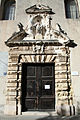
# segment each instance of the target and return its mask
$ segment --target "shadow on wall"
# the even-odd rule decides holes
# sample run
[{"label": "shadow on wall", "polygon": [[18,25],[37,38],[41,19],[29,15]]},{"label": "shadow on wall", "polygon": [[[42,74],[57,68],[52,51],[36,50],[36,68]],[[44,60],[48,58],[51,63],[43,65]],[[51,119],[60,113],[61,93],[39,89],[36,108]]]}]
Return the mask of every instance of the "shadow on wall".
[{"label": "shadow on wall", "polygon": [[37,119],[35,120],[80,120],[80,116],[71,116],[73,117],[69,116],[63,116],[65,117],[59,116],[52,116],[50,113],[49,116]]},{"label": "shadow on wall", "polygon": [[0,105],[0,114],[4,114],[4,105]]},{"label": "shadow on wall", "polygon": [[80,102],[78,100],[77,103],[77,114],[80,115]]},{"label": "shadow on wall", "polygon": [[37,120],[60,120],[61,117],[59,116],[52,116],[51,113],[48,112],[49,114],[50,115],[42,118],[36,119]]}]

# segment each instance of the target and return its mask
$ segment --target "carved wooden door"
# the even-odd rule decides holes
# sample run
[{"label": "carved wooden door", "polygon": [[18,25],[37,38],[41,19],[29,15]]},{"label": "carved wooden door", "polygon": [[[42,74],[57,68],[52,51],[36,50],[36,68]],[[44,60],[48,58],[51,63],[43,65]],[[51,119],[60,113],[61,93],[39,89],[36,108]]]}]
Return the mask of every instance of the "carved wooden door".
[{"label": "carved wooden door", "polygon": [[21,102],[22,106],[22,113],[23,111],[32,110],[48,110],[55,109],[55,86],[54,71],[54,63],[50,64],[51,63],[43,63],[45,64],[41,63],[32,64],[28,63],[30,64],[23,63],[22,68],[22,104]]}]

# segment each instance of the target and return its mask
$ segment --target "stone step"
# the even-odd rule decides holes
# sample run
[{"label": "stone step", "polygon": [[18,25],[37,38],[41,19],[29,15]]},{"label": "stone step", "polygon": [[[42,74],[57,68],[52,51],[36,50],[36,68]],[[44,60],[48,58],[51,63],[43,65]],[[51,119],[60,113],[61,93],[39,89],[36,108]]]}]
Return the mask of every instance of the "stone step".
[{"label": "stone step", "polygon": [[43,116],[41,115],[46,115],[50,116],[48,115],[56,116],[57,116],[57,115],[56,111],[50,112],[51,111],[47,112],[36,111],[38,112],[34,111],[35,112],[31,111],[33,112],[23,112],[22,115],[38,115],[36,116],[40,115]]}]

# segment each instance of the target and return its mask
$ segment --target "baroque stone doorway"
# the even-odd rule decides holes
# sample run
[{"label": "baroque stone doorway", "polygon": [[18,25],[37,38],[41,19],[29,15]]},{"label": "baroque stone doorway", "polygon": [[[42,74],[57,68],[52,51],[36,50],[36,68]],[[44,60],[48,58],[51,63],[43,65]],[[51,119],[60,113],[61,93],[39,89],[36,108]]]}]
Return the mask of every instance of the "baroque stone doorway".
[{"label": "baroque stone doorway", "polygon": [[[39,83],[43,82],[42,86],[47,85],[49,85],[44,87],[45,88],[49,88],[52,83],[46,84],[44,83],[47,83],[40,80],[37,79],[41,79],[41,73],[36,70],[39,74],[38,78],[36,73],[34,80],[30,83],[29,80],[25,81],[28,83],[22,85],[21,79],[22,75],[22,66],[24,66],[23,62],[24,64],[25,62],[25,70],[28,69],[26,63],[42,63],[46,64],[47,63],[51,63],[51,64],[55,62],[55,104],[56,112],[57,110],[59,114],[62,114],[62,105],[66,106],[65,107],[65,115],[71,115],[71,105],[73,105],[73,94],[71,82],[71,78],[70,61],[70,49],[71,47],[75,47],[76,45],[73,40],[72,40],[68,37],[66,32],[63,30],[59,24],[56,24],[56,26],[52,26],[51,21],[52,21],[52,17],[51,17],[54,13],[50,7],[43,5],[35,5],[28,8],[27,7],[26,11],[28,18],[26,26],[23,27],[22,23],[18,23],[19,29],[19,31],[14,33],[5,43],[9,48],[9,53],[8,72],[8,78],[6,88],[7,93],[6,97],[5,114],[15,115],[19,115],[21,114],[21,104],[25,103],[26,99],[23,100],[25,101],[21,103],[21,97],[27,98],[26,97],[27,92],[21,91],[23,90],[23,86],[27,85],[29,83],[28,88],[30,84],[32,88],[33,86],[32,82],[36,81],[40,81],[36,82],[36,86],[37,86],[41,85]],[[32,102],[33,104],[35,100],[35,108],[38,109],[40,104],[39,103],[39,96],[38,96],[40,91],[38,87],[36,87],[37,94],[36,93],[35,97]],[[39,69],[40,72],[43,66],[38,64],[38,68],[35,65],[35,69]],[[24,75],[28,80],[28,77],[26,72],[24,71]],[[29,95],[34,95],[34,92],[30,92]],[[23,108],[24,108],[23,106],[22,110],[22,111],[26,111]],[[25,95],[23,94],[23,96],[21,95],[23,92],[25,93]],[[50,90],[54,92],[53,88]],[[49,93],[47,92],[40,92],[43,93]],[[42,105],[45,102],[43,101],[42,101]],[[53,100],[54,102],[54,96],[53,98],[52,102]],[[32,80],[32,75],[31,78]],[[47,98],[43,99],[44,100]],[[51,105],[51,100],[50,103]],[[34,109],[34,104],[33,107]]]},{"label": "baroque stone doorway", "polygon": [[50,110],[54,110],[55,108],[55,76],[54,63],[23,63],[22,66],[22,83],[21,81],[22,85],[22,95],[21,100],[22,112],[28,111],[31,110],[29,111],[33,110],[31,111],[38,110],[44,110],[42,111]]}]

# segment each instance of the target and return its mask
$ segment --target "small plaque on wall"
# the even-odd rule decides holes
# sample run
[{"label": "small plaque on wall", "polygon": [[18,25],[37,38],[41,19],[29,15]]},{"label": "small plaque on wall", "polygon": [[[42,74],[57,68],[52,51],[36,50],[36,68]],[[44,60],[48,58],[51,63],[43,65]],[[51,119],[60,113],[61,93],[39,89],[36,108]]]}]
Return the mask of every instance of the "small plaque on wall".
[{"label": "small plaque on wall", "polygon": [[6,76],[7,75],[8,65],[8,52],[0,52],[0,76]]},{"label": "small plaque on wall", "polygon": [[73,76],[79,76],[79,75],[78,71],[72,71],[71,74]]}]

